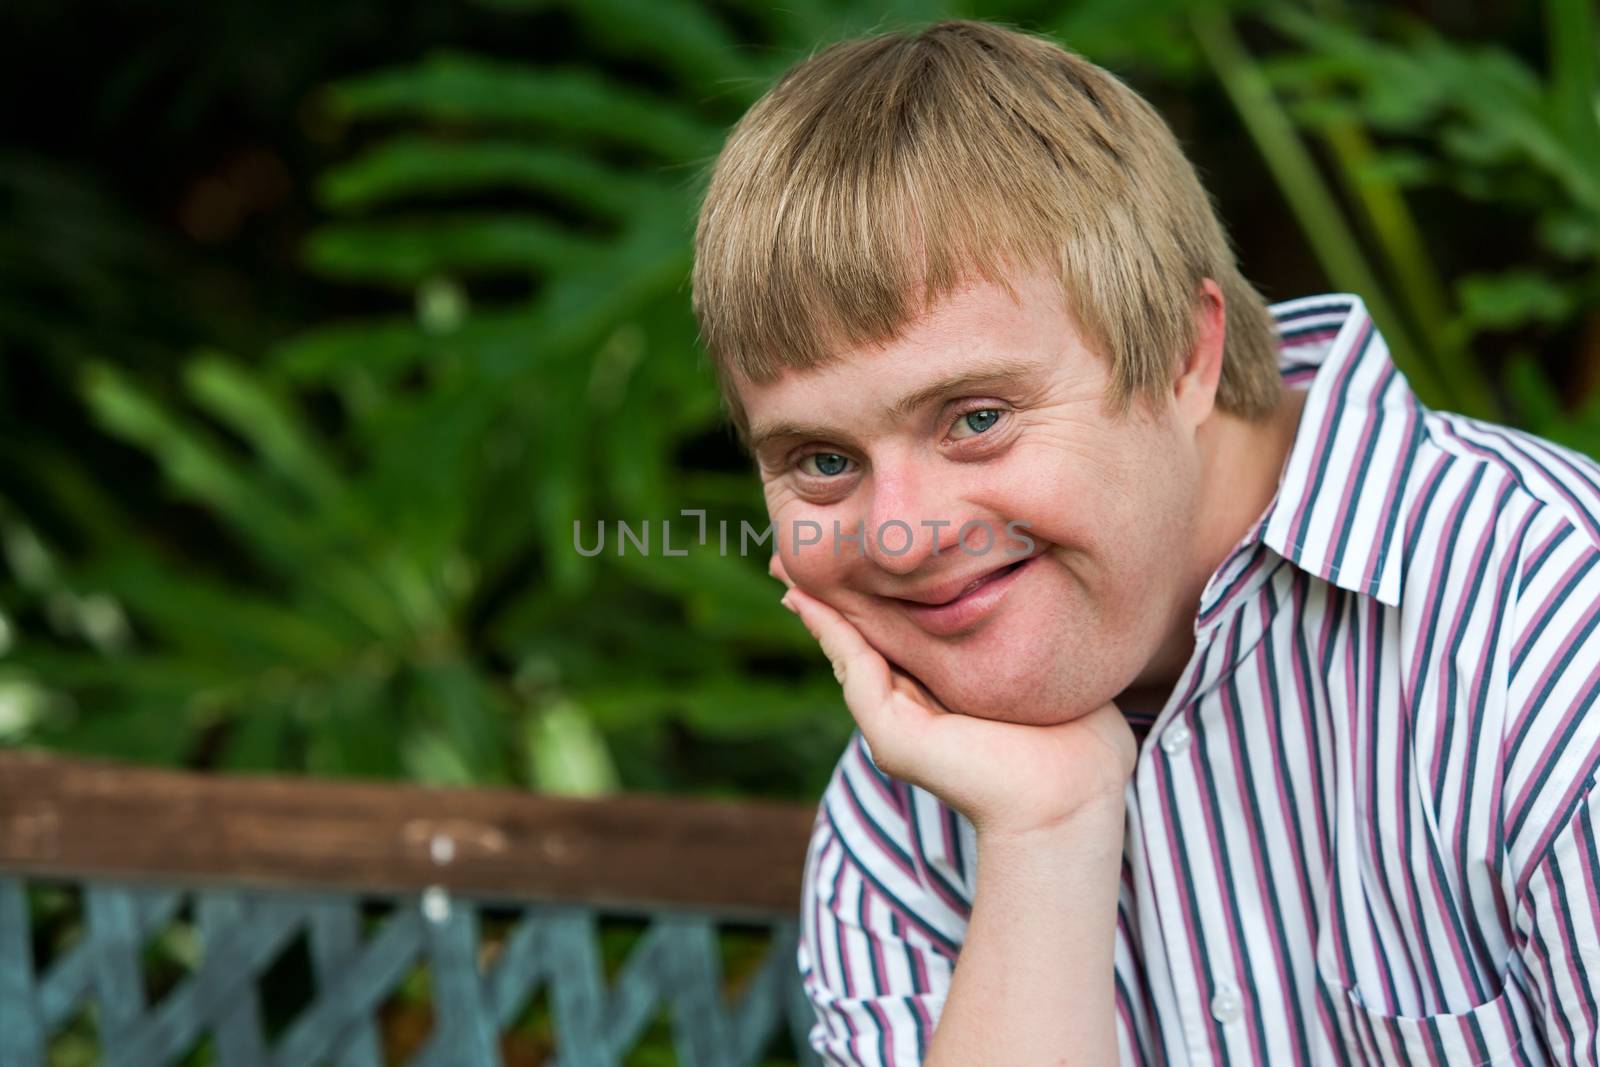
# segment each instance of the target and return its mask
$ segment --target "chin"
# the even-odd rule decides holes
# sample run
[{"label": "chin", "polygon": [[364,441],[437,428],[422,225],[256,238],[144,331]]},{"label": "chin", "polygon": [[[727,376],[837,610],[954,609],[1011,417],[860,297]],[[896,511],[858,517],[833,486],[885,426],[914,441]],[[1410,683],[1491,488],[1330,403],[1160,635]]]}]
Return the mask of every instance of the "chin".
[{"label": "chin", "polygon": [[1060,653],[1044,647],[1032,648],[1013,646],[991,652],[980,648],[940,649],[925,662],[912,667],[910,657],[906,666],[950,711],[979,718],[1033,725],[1052,725],[1074,720],[1104,705],[1118,690],[1092,671],[1069,671]]},{"label": "chin", "polygon": [[1031,698],[1023,695],[1024,691],[1012,690],[1013,696],[997,700],[989,698],[989,694],[975,694],[953,693],[942,702],[954,712],[985,719],[1031,725],[1053,725],[1071,721],[1089,713],[1105,702],[1080,699],[1064,700],[1057,696],[1048,695],[1042,687],[1038,694]]}]

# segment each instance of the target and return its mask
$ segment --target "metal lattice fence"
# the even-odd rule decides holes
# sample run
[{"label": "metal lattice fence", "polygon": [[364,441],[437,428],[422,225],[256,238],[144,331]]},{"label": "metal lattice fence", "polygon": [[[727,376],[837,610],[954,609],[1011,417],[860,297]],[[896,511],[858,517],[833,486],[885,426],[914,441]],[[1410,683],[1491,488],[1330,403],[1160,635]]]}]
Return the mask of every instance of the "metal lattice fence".
[{"label": "metal lattice fence", "polygon": [[[225,823],[263,816],[251,797],[219,796],[210,820],[195,795],[118,813],[118,790],[149,783],[98,776],[92,805],[66,764],[32,765],[21,778],[55,768],[58,797],[7,804],[26,789],[15,774],[0,783],[0,1067],[46,1067],[62,1035],[75,1032],[105,1067],[186,1067],[204,1061],[223,1067],[381,1067],[482,1067],[539,1061],[562,1067],[624,1067],[647,1034],[668,1032],[677,1063],[697,1067],[746,1067],[775,1062],[816,1063],[804,1040],[813,1016],[798,983],[793,916],[718,905],[710,885],[702,908],[657,877],[666,905],[598,905],[592,901],[520,900],[436,883],[408,891],[360,888],[358,863],[334,885],[297,886],[291,871],[274,887],[229,885],[214,878],[109,877],[112,872],[61,871],[91,849],[73,830],[102,841],[126,819],[120,832],[155,836],[137,846],[160,853],[164,811],[181,808],[182,818]],[[402,990],[421,983],[428,1028],[422,1038],[397,1044],[382,1024]],[[71,939],[58,945],[39,931],[40,893],[71,899]],[[536,1058],[507,1055],[507,1041],[537,1002],[549,1043]],[[305,968],[293,1010],[263,1002],[290,957]],[[184,964],[174,973],[153,977],[151,954],[181,934]],[[632,924],[634,938],[609,966],[602,951],[605,929],[616,920]],[[166,840],[176,865],[193,872],[192,841]],[[218,855],[217,870],[248,868],[256,859]],[[734,968],[727,963],[730,928],[744,947]],[[410,803],[394,830],[401,839],[416,822]],[[435,877],[442,857],[437,834],[428,838]],[[769,863],[771,849],[747,856],[735,863]],[[517,823],[502,818],[495,833],[517,836]],[[380,882],[406,881],[382,863]],[[673,809],[664,825],[681,825],[684,809]],[[416,797],[437,809],[439,794]],[[615,878],[601,896],[619,896]],[[788,851],[799,842],[785,830]],[[93,854],[116,853],[109,843]]]}]

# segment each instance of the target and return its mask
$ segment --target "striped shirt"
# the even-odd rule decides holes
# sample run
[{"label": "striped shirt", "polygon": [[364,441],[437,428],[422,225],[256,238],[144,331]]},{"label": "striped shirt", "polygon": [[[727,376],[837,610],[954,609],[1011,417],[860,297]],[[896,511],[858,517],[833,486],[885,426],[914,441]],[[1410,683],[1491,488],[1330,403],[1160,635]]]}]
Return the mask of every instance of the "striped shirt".
[{"label": "striped shirt", "polygon": [[[1329,294],[1274,305],[1284,380],[1308,396],[1275,500],[1209,579],[1195,617],[1196,649],[1166,704],[1150,721],[1133,721],[1140,754],[1125,793],[1127,818],[1116,929],[1115,999],[1122,1064],[1600,1064],[1600,817],[1590,791],[1600,764],[1600,560],[1600,464],[1522,432],[1422,407],[1394,366],[1359,297]],[[798,965],[817,1017],[809,1041],[828,1064],[920,1064],[943,1005],[972,904],[977,843],[970,823],[927,792],[883,775],[856,733],[823,796],[807,857]]]}]

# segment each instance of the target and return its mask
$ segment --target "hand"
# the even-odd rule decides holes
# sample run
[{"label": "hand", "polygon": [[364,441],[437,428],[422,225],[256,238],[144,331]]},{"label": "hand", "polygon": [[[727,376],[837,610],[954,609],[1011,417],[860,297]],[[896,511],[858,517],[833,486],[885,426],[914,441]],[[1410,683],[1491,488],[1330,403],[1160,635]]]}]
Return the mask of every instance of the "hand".
[{"label": "hand", "polygon": [[1114,812],[1120,833],[1124,790],[1137,756],[1137,745],[1127,720],[1111,702],[1082,717],[1054,725],[1029,725],[978,718],[950,712],[912,675],[888,663],[838,611],[795,587],[775,554],[769,571],[789,588],[783,603],[800,618],[827,655],[842,686],[847,705],[870,748],[873,760],[886,774],[928,790],[967,817],[979,832],[1023,835],[1057,828],[1090,813]]}]

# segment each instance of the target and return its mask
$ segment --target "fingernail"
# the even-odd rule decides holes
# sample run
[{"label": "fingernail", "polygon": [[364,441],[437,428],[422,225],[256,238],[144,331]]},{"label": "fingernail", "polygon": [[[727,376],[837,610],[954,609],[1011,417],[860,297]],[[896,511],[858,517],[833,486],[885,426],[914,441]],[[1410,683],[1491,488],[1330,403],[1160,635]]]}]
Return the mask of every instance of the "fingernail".
[{"label": "fingernail", "polygon": [[798,610],[791,600],[791,594],[787,591],[780,601],[784,608],[798,616]]}]

